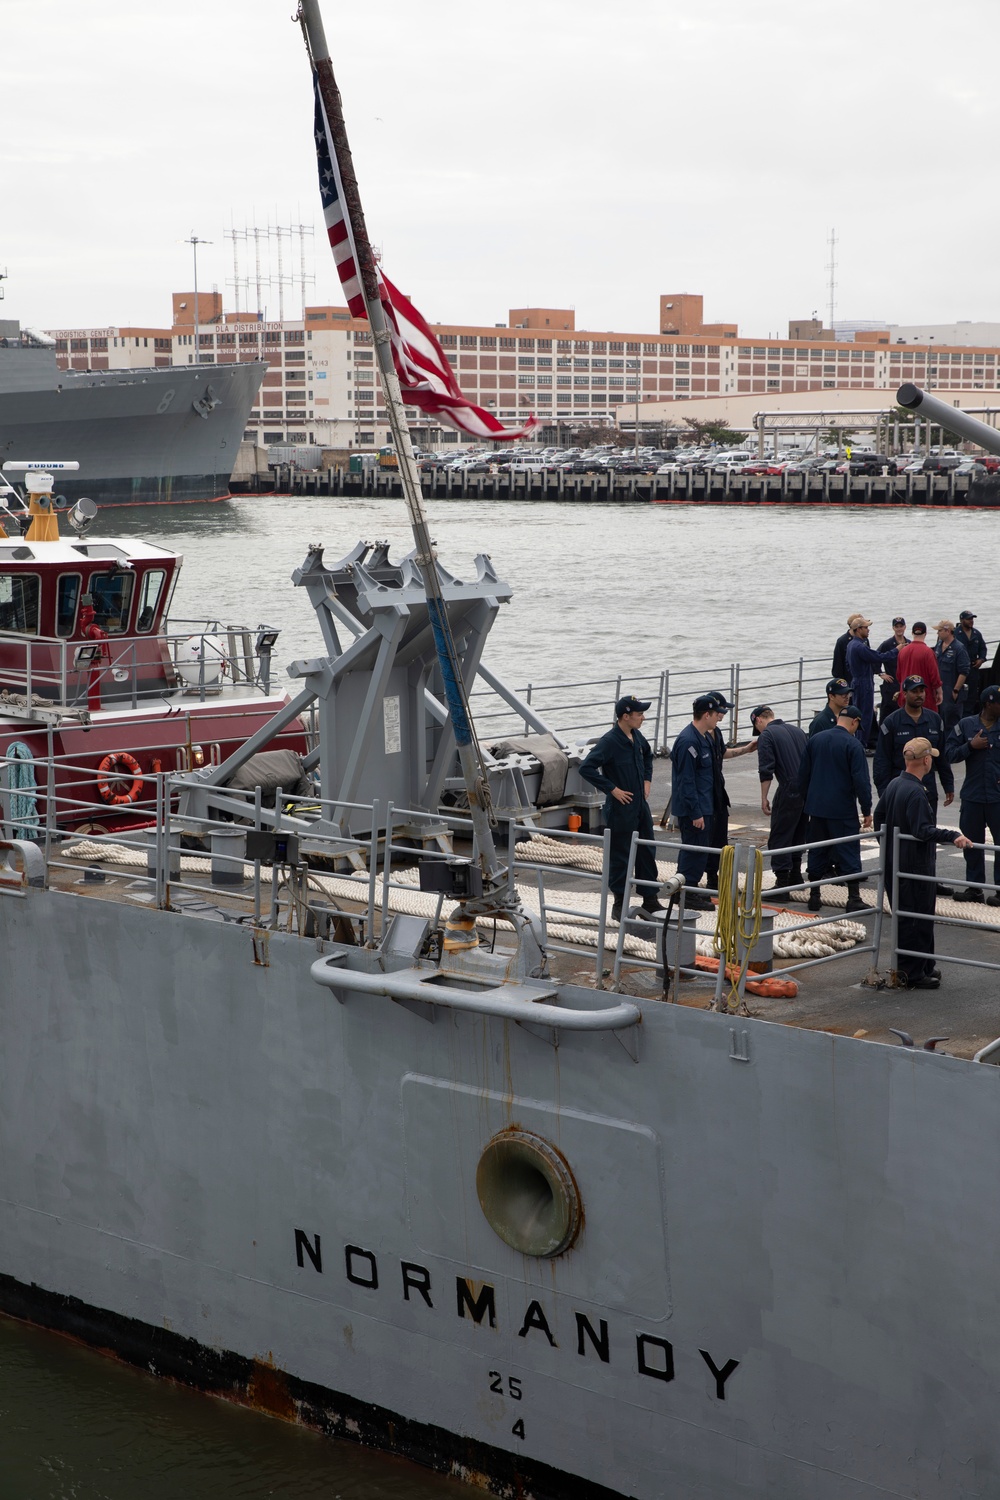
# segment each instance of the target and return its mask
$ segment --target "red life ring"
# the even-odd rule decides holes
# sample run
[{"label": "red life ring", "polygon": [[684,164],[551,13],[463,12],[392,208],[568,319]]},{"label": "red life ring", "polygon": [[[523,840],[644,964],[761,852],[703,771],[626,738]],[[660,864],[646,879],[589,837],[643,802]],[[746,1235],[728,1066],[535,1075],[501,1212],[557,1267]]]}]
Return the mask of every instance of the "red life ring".
[{"label": "red life ring", "polygon": [[[143,787],[143,777],[138,761],[129,752],[114,752],[104,757],[98,768],[97,783],[101,797],[104,801],[113,805],[132,803],[138,799]],[[130,786],[126,785],[129,777],[133,778]]]}]

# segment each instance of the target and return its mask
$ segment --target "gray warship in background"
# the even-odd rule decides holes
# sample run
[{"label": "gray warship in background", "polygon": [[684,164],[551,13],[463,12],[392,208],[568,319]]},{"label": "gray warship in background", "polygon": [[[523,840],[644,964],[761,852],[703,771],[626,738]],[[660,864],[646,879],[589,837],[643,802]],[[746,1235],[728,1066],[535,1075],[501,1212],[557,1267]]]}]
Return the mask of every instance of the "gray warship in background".
[{"label": "gray warship in background", "polygon": [[59,481],[68,500],[95,496],[102,505],[215,500],[226,496],[245,427],[266,367],[266,361],[97,371],[59,370],[53,341],[40,334],[23,330],[15,320],[0,320],[0,460],[38,461],[71,455],[80,463],[78,472]]}]

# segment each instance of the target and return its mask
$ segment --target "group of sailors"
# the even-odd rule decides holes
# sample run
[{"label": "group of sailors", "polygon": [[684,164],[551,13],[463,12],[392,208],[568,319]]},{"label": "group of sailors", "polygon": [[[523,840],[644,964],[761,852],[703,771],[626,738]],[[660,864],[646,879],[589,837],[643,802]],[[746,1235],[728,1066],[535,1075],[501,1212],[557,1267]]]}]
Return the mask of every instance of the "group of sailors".
[{"label": "group of sailors", "polygon": [[[853,616],[846,645],[850,675],[836,674],[826,685],[827,703],[804,730],[777,717],[770,705],[758,704],[750,712],[751,740],[728,746],[720,726],[732,707],[721,691],[710,691],[694,699],[691,719],[673,742],[671,809],[682,837],[677,872],[685,878],[687,908],[710,910],[718,880],[719,850],[728,843],[729,802],[722,763],[736,756],[757,752],[762,811],[771,818],[768,846],[778,889],[808,884],[808,910],[821,910],[821,883],[832,875],[848,886],[847,913],[870,910],[859,894],[863,876],[859,831],[884,829],[887,892],[891,891],[894,832],[899,829],[899,908],[917,915],[898,919],[900,978],[916,988],[937,988],[941,975],[933,961],[933,913],[936,893],[1000,907],[1000,892],[984,895],[986,867],[983,843],[988,829],[996,847],[992,883],[1000,886],[1000,686],[979,684],[986,648],[968,610],[962,616],[977,637],[973,658],[946,621],[939,622],[937,649],[927,647],[917,623],[909,640],[902,619],[892,622],[902,638],[874,653],[893,686],[875,738],[872,771],[879,802],[874,806],[865,746],[875,702],[865,697],[864,677],[871,695],[872,670],[867,639],[870,621]],[[661,911],[651,812],[652,751],[640,728],[649,703],[630,694],[615,703],[615,726],[597,741],[580,767],[581,776],[606,794],[605,821],[611,832],[610,873],[614,920],[622,916],[633,833],[639,836],[634,874],[643,916]],[[965,852],[967,886],[959,892],[905,876],[933,877],[936,843],[953,842]],[[955,799],[954,763],[965,763],[958,831],[936,826],[939,785],[946,807]],[[809,845],[804,881],[800,845]],[[805,892],[789,891],[786,899],[803,899]]]},{"label": "group of sailors", "polygon": [[894,707],[904,678],[915,674],[923,678],[930,696],[928,706],[939,712],[949,732],[963,715],[974,713],[978,706],[981,675],[988,654],[985,640],[975,624],[976,613],[968,608],[960,612],[957,629],[955,622],[943,617],[935,626],[936,642],[932,648],[927,641],[927,624],[922,621],[914,622],[907,636],[905,619],[899,615],[892,620],[893,634],[874,648],[869,639],[872,622],[859,612],[848,617],[847,631],[836,640],[831,670],[833,677],[849,682],[851,699],[862,711],[862,743],[873,752],[875,744],[874,675],[881,676],[880,724]]}]

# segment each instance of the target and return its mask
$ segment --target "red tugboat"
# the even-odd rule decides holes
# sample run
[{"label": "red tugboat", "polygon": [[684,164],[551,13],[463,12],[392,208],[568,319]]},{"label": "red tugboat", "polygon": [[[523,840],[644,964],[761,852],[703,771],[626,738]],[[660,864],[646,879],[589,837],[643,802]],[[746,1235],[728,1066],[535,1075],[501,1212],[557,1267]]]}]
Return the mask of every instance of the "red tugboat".
[{"label": "red tugboat", "polygon": [[[84,498],[65,513],[75,537],[61,536],[53,472],[75,464],[5,464],[26,471],[27,507],[10,488],[0,498],[0,792],[5,822],[29,838],[43,826],[50,798],[49,826],[73,832],[136,828],[151,822],[156,810],[156,774],[222,762],[289,700],[270,685],[270,657],[278,632],[260,626],[256,632],[211,621],[171,620],[167,615],[183,558],[139,539],[89,537],[98,506]],[[307,752],[306,732],[298,719],[266,748]],[[56,769],[37,784],[34,763],[54,756]]]}]

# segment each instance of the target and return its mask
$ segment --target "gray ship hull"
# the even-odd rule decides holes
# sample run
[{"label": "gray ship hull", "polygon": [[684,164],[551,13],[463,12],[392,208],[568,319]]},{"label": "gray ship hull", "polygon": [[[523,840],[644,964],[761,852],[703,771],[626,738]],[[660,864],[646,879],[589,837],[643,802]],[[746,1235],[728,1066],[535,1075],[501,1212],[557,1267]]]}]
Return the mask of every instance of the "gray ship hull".
[{"label": "gray ship hull", "polygon": [[[1000,1124],[998,1073],[967,1061],[645,1001],[635,1060],[614,1034],[561,1032],[560,1046],[511,1022],[435,1009],[436,1022],[383,998],[339,1000],[310,977],[316,943],[185,916],[43,891],[0,897],[5,976],[0,1003],[0,1109],[4,1187],[0,1218],[0,1306],[72,1332],[167,1374],[481,1480],[538,1495],[623,1494],[646,1500],[853,1500],[878,1494],[942,1500],[1000,1493],[998,1286],[992,1254],[1000,1233],[995,1157]],[[515,1124],[552,1140],[568,1160],[584,1203],[585,1227],[571,1251],[552,1261],[521,1257],[490,1229],[476,1199],[476,1161],[493,1134]]]},{"label": "gray ship hull", "polygon": [[51,350],[0,349],[0,460],[77,460],[80,471],[60,477],[58,489],[73,501],[85,494],[105,505],[214,500],[226,495],[249,414],[266,367],[266,361],[94,372],[57,371]]}]

